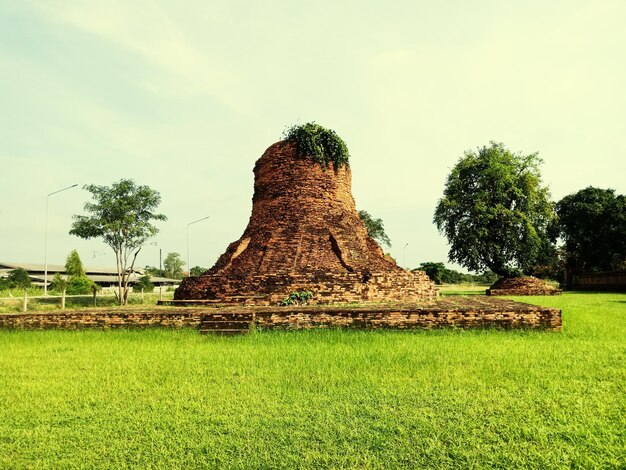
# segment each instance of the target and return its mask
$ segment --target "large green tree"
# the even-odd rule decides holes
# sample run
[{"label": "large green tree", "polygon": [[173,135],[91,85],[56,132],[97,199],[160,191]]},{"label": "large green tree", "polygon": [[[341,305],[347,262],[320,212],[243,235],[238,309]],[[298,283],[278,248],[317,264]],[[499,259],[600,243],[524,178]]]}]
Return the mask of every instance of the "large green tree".
[{"label": "large green tree", "polygon": [[118,281],[118,297],[120,305],[126,305],[129,291],[128,278],[133,270],[137,256],[145,242],[158,233],[158,229],[153,225],[153,221],[165,221],[166,217],[155,212],[161,200],[160,194],[149,187],[137,185],[133,180],[123,179],[109,186],[87,185],[83,188],[92,194],[93,201],[85,204],[84,209],[91,215],[75,215],[70,234],[86,239],[100,238],[113,249],[116,258]]},{"label": "large green tree", "polygon": [[567,262],[570,267],[587,271],[597,271],[621,269],[626,268],[626,195],[616,195],[614,189],[603,189],[590,186],[560,200],[556,205],[556,209],[558,216],[559,235],[564,240]]},{"label": "large green tree", "polygon": [[173,279],[181,279],[183,276],[183,268],[186,263],[182,259],[180,254],[176,252],[172,252],[167,254],[165,259],[163,263],[164,269],[164,276]]},{"label": "large green tree", "polygon": [[474,151],[466,151],[452,170],[446,181],[443,197],[438,202],[433,218],[438,230],[447,237],[450,247],[448,258],[472,271],[480,272],[489,269],[501,276],[514,277],[531,273],[544,254],[549,240],[548,229],[554,218],[554,212],[548,189],[542,185],[539,166],[542,161],[536,153],[526,155],[510,152],[502,143],[490,142],[490,146],[483,146]]},{"label": "large green tree", "polygon": [[360,210],[358,214],[360,218],[363,222],[367,230],[369,236],[380,243],[386,245],[387,247],[391,247],[391,242],[385,231],[383,222],[381,218],[376,219],[371,216],[368,212],[364,210]]}]

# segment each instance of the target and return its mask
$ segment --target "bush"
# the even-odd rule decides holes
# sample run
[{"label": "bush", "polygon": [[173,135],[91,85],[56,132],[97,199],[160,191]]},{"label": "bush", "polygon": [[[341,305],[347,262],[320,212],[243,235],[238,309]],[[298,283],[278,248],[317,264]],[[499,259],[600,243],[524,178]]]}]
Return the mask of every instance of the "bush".
[{"label": "bush", "polygon": [[87,295],[93,293],[95,283],[89,279],[85,277],[72,277],[68,279],[66,294],[71,295]]},{"label": "bush", "polygon": [[313,293],[309,291],[294,291],[280,303],[281,306],[298,305],[306,305],[313,296]]},{"label": "bush", "polygon": [[63,278],[60,274],[59,272],[55,273],[54,277],[51,283],[50,282],[49,290],[52,291],[59,293],[63,293],[63,291],[67,289],[68,284],[68,280]]},{"label": "bush", "polygon": [[140,277],[137,282],[133,285],[133,292],[141,292],[142,290],[145,292],[152,292],[154,289],[154,284],[149,280],[151,279],[149,275],[145,275],[141,277]]},{"label": "bush", "polygon": [[344,141],[332,130],[319,125],[314,122],[310,122],[303,125],[295,125],[287,129],[283,135],[285,140],[295,140],[298,145],[298,150],[301,156],[306,157],[310,156],[325,169],[331,161],[335,169],[345,166],[349,166],[349,151]]},{"label": "bush", "polygon": [[6,283],[9,288],[21,288],[26,289],[31,286],[32,282],[26,270],[22,268],[16,268],[10,272],[6,279]]}]

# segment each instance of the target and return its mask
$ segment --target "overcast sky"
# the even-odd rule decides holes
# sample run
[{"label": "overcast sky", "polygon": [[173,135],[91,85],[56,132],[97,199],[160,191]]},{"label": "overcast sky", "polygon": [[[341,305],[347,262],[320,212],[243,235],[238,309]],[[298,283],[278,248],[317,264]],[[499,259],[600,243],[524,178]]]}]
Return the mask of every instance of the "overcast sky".
[{"label": "overcast sky", "polygon": [[262,1],[22,1],[0,0],[0,261],[44,263],[46,194],[73,184],[79,187],[49,197],[48,262],[63,264],[69,251],[76,247],[86,265],[115,265],[112,251],[100,241],[84,241],[68,234],[73,214],[80,214],[90,194],[79,188],[86,184],[108,185],[125,177],[160,191],[163,212],[170,220],[159,224],[160,234],[139,254],[138,265],[159,265],[159,253],[178,252],[186,259],[187,223],[207,216],[211,218],[189,227],[191,265],[211,266],[229,243],[241,237],[251,210],[254,163],[290,124],[314,121],[333,129],[349,144],[356,206],[382,219],[392,242],[391,254],[412,268],[425,261],[446,261],[448,246],[431,221],[449,171],[466,150],[498,140],[514,151],[541,154],[543,177],[555,200],[590,185],[626,191],[626,0],[504,1]]}]

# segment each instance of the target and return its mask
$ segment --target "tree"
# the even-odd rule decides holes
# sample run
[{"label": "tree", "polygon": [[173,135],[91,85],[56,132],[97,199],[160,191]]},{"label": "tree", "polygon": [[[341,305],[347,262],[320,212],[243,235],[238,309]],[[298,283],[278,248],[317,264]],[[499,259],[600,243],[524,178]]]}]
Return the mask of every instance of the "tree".
[{"label": "tree", "polygon": [[146,265],[144,269],[144,272],[148,275],[152,277],[164,277],[165,275],[163,270],[153,266],[147,265]]},{"label": "tree", "polygon": [[603,189],[590,186],[573,194],[566,196],[555,205],[558,216],[558,229],[560,237],[564,240],[567,261],[569,266],[586,271],[598,271],[624,269],[626,260],[626,195],[616,195],[614,189]]},{"label": "tree", "polygon": [[163,263],[164,269],[164,275],[169,278],[176,279],[181,279],[183,276],[183,268],[185,263],[182,259],[180,254],[176,252],[172,252],[167,254],[165,259]]},{"label": "tree", "polygon": [[443,283],[443,278],[445,274],[446,268],[444,263],[438,262],[426,262],[419,265],[418,270],[425,271],[428,276],[435,284],[440,285]]},{"label": "tree", "polygon": [[207,268],[199,266],[194,266],[194,267],[190,269],[190,276],[195,277],[202,275],[202,274],[208,270]]},{"label": "tree", "polygon": [[19,288],[26,289],[32,285],[32,282],[26,270],[22,268],[16,268],[9,273],[6,280],[7,285],[11,288]]},{"label": "tree", "polygon": [[109,186],[87,185],[83,188],[90,192],[94,201],[85,204],[84,210],[92,215],[75,215],[70,233],[84,239],[102,238],[105,243],[113,249],[116,259],[118,283],[118,297],[120,305],[127,305],[129,288],[128,282],[129,276],[133,271],[136,258],[145,242],[158,233],[158,229],[151,222],[167,220],[166,216],[154,212],[160,203],[161,199],[160,194],[147,186],[138,186],[133,180],[123,179]]},{"label": "tree", "polygon": [[67,276],[85,277],[86,275],[83,264],[77,251],[78,250],[73,249],[69,254],[66,260],[65,267],[66,272]]},{"label": "tree", "polygon": [[447,236],[450,247],[448,258],[472,271],[479,272],[489,269],[501,276],[514,277],[531,273],[549,240],[548,227],[555,216],[548,189],[542,186],[539,166],[542,161],[536,152],[529,155],[513,154],[500,143],[490,142],[489,146],[478,147],[477,152],[466,151],[447,178],[443,197],[439,200],[433,219],[439,231]]},{"label": "tree", "polygon": [[61,293],[62,298],[61,301],[61,309],[64,310],[66,302],[66,295],[68,284],[67,279],[65,279],[57,272],[54,277],[50,285],[50,289],[57,292]]},{"label": "tree", "polygon": [[134,284],[133,289],[134,292],[139,292],[143,291],[148,292],[152,292],[154,289],[154,285],[151,281],[151,279],[149,275],[145,275],[140,277],[136,283]]},{"label": "tree", "polygon": [[389,238],[385,232],[383,222],[381,218],[375,219],[365,210],[360,210],[358,214],[360,218],[364,223],[367,230],[369,236],[373,239],[387,246],[387,247],[391,247],[391,243]]}]

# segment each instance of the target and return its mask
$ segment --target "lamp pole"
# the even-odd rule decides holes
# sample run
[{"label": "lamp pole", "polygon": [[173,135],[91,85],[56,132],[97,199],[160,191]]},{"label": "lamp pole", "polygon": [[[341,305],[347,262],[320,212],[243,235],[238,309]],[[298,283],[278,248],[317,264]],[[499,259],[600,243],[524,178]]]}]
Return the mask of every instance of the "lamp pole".
[{"label": "lamp pole", "polygon": [[53,195],[73,188],[79,185],[75,184],[70,186],[69,186],[59,190],[52,192],[47,195],[46,202],[45,232],[45,238],[44,259],[44,263],[45,267],[44,272],[44,295],[47,295],[47,289],[48,285],[47,280],[48,265],[47,260],[47,244],[48,222],[48,218],[49,198]]},{"label": "lamp pole", "polygon": [[405,256],[407,246],[410,244],[408,243],[407,242],[403,248],[403,265],[404,269],[408,269],[406,267],[406,254]]},{"label": "lamp pole", "polygon": [[187,257],[188,271],[190,277],[190,272],[191,268],[190,264],[189,237],[189,226],[207,219],[210,217],[208,216],[205,217],[189,223],[187,225]]}]

